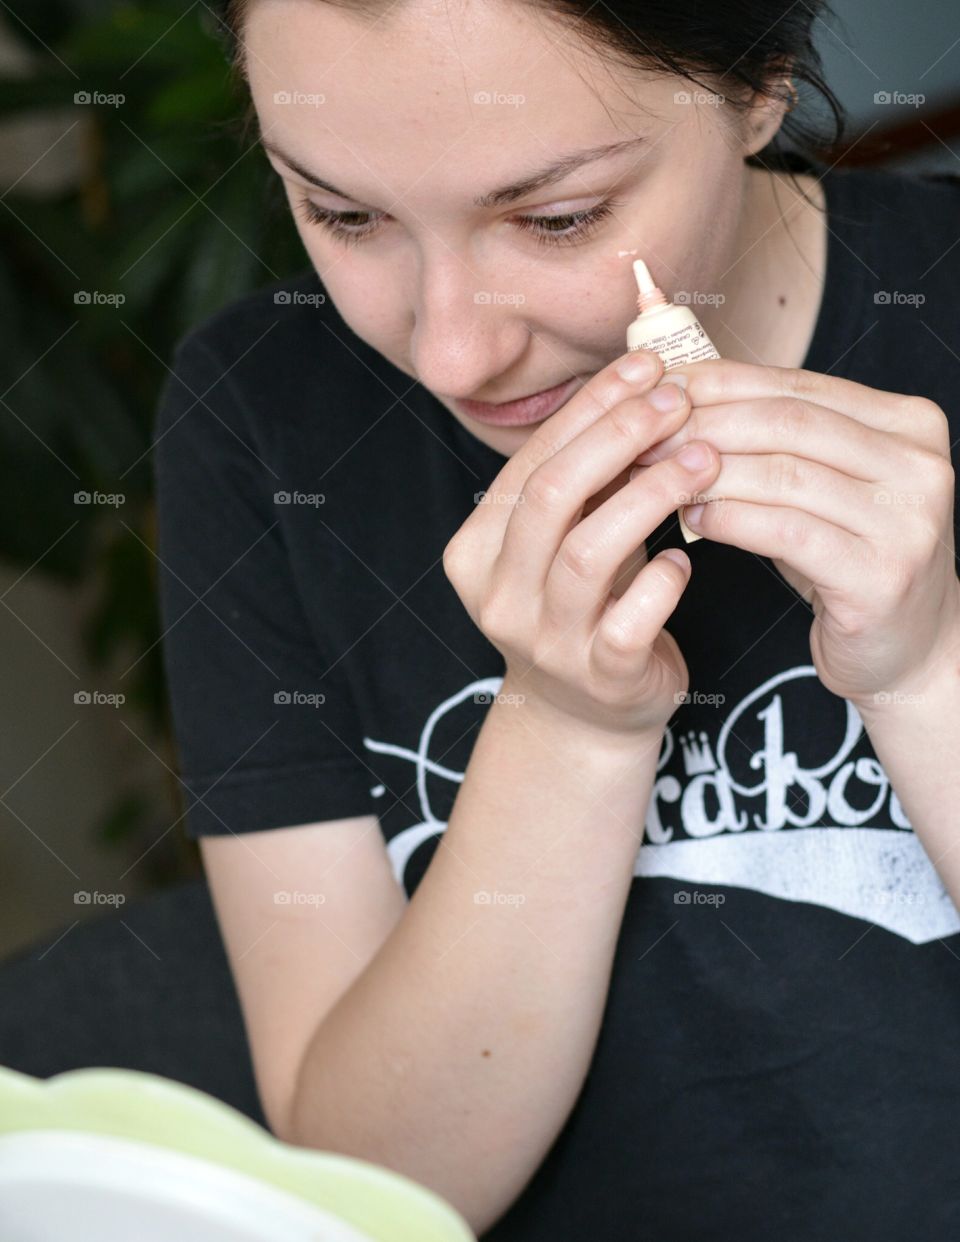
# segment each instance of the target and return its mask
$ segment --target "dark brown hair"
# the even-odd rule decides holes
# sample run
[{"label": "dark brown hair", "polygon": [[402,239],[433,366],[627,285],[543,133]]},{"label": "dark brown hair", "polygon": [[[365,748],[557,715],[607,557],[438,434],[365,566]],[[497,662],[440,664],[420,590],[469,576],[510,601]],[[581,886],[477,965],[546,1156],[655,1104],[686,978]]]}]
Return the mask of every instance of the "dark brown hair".
[{"label": "dark brown hair", "polygon": [[[813,38],[814,25],[825,14],[835,17],[828,4],[815,0],[787,6],[780,0],[608,0],[520,0],[528,6],[573,29],[612,63],[677,75],[705,91],[724,96],[724,105],[743,111],[757,95],[801,104],[785,114],[778,132],[764,150],[745,158],[750,166],[796,173],[844,141],[846,120],[843,107],[823,78],[821,60]],[[243,25],[252,0],[221,0],[218,17],[232,67],[240,77],[245,76]],[[801,83],[825,100],[832,116],[832,129],[828,131],[802,107]],[[383,15],[391,0],[321,0],[370,19]],[[795,83],[795,96],[783,80],[788,77]]]}]

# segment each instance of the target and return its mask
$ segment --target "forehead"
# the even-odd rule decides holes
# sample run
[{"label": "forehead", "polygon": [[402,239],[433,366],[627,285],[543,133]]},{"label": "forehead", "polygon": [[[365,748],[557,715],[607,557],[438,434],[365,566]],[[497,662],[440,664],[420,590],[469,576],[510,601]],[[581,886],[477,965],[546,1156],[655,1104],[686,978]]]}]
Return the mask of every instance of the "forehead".
[{"label": "forehead", "polygon": [[457,0],[453,4],[422,0],[392,6],[382,18],[364,18],[319,0],[253,0],[245,31],[249,80],[263,136],[330,181],[371,202],[382,201],[387,190],[412,203],[441,195],[455,205],[467,205],[475,194],[523,175],[562,153],[649,132],[656,136],[670,118],[676,79],[637,68],[610,66],[589,46],[546,16],[512,0]]}]

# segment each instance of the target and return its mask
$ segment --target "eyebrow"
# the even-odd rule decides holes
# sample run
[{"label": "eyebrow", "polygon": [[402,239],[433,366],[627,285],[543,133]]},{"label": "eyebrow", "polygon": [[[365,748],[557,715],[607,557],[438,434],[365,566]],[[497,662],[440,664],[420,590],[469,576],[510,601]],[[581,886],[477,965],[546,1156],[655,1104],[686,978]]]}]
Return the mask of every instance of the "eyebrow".
[{"label": "eyebrow", "polygon": [[[588,148],[564,156],[543,167],[536,172],[513,183],[474,198],[473,202],[476,207],[487,208],[506,205],[537,190],[560,181],[575,169],[625,149],[636,147],[647,140],[641,135],[617,142]],[[310,184],[344,198],[360,201],[309,170],[283,151],[274,143],[261,138],[262,146],[275,155],[295,173]]]}]

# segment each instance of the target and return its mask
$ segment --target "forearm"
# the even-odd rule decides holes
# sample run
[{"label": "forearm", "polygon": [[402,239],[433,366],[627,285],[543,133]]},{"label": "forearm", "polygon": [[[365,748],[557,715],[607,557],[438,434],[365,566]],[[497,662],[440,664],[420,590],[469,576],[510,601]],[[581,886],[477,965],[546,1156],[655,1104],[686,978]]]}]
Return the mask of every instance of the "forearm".
[{"label": "forearm", "polygon": [[[546,706],[496,702],[488,709],[445,832],[408,908],[381,950],[318,1028],[300,1066],[292,1125],[294,1142],[369,1159],[404,1173],[448,1198],[478,1233],[491,1226],[519,1195],[552,1144],[579,1094],[595,1046],[662,735],[612,740],[554,716]],[[501,895],[486,902],[478,894]]]},{"label": "forearm", "polygon": [[859,709],[871,743],[914,830],[956,906],[960,911],[960,659],[954,659],[937,675],[907,691],[892,693],[875,706]]}]

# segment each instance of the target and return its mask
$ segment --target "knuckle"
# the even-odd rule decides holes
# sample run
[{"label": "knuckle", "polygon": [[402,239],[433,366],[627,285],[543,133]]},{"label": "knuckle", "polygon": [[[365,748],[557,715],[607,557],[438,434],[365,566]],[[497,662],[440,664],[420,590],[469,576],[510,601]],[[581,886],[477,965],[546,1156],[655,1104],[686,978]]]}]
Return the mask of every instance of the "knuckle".
[{"label": "knuckle", "polygon": [[930,454],[926,464],[927,473],[933,484],[933,488],[937,494],[951,495],[955,487],[955,470],[951,460],[947,457]]},{"label": "knuckle", "polygon": [[775,428],[777,433],[785,437],[792,436],[800,437],[809,434],[814,417],[814,413],[809,403],[798,397],[777,404],[775,417]]},{"label": "knuckle", "polygon": [[577,579],[589,581],[596,575],[598,563],[598,550],[595,540],[586,540],[578,534],[579,526],[562,541],[557,554],[557,561]]},{"label": "knuckle", "polygon": [[612,655],[626,657],[634,653],[637,646],[637,639],[631,628],[615,615],[609,614],[599,628],[599,636],[604,646]]},{"label": "knuckle", "polygon": [[442,564],[445,575],[450,582],[454,584],[459,574],[462,561],[461,542],[455,535],[445,546],[442,556]]},{"label": "knuckle", "polygon": [[809,528],[805,525],[802,515],[798,513],[795,515],[788,513],[778,519],[775,537],[778,542],[793,549],[802,549],[806,547],[809,541]]},{"label": "knuckle", "polygon": [[509,628],[511,620],[511,610],[508,603],[500,593],[489,595],[480,603],[477,614],[477,622],[478,626],[488,639],[496,645],[500,642],[506,642],[509,634]]},{"label": "knuckle", "polygon": [[643,424],[639,415],[650,412],[651,407],[646,407],[641,400],[632,398],[615,405],[608,413],[605,420],[608,433],[612,438],[631,446],[636,442],[639,430]]},{"label": "knuckle", "polygon": [[937,403],[925,397],[912,395],[903,398],[900,411],[903,422],[913,436],[918,436],[936,452],[949,457],[951,445],[950,427],[946,413]]},{"label": "knuckle", "polygon": [[779,385],[781,393],[785,396],[799,398],[809,397],[813,392],[817,377],[809,371],[801,369],[787,368],[781,368],[779,376]]},{"label": "knuckle", "polygon": [[567,491],[552,460],[537,467],[529,476],[523,489],[526,499],[539,509],[549,512],[561,511],[566,507]]},{"label": "knuckle", "polygon": [[782,494],[792,495],[803,488],[807,472],[802,460],[791,454],[778,453],[770,455],[767,468],[769,472],[768,484],[773,495]]}]

